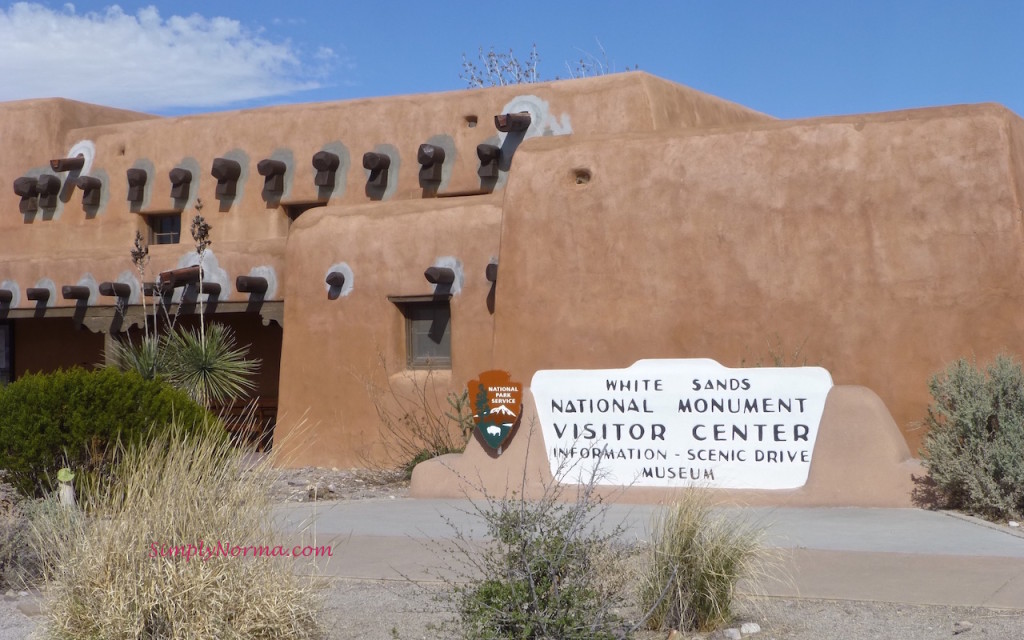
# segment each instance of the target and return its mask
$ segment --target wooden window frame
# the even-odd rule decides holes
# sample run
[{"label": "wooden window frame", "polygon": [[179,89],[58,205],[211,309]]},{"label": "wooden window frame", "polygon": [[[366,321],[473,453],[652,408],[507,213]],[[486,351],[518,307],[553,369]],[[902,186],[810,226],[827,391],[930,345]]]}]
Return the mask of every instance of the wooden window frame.
[{"label": "wooden window frame", "polygon": [[[450,296],[392,296],[388,298],[400,309],[404,319],[406,367],[413,370],[452,370],[451,342],[452,334],[452,320],[450,302]],[[441,333],[440,340],[429,339],[443,349],[447,344],[447,354],[439,356],[435,354],[425,355],[419,345],[418,335],[427,336],[420,328],[427,319],[433,325],[440,321],[445,324],[440,329]],[[432,326],[431,330],[436,331],[439,329]],[[434,316],[425,318],[424,314]],[[440,311],[440,317],[436,314]]]}]

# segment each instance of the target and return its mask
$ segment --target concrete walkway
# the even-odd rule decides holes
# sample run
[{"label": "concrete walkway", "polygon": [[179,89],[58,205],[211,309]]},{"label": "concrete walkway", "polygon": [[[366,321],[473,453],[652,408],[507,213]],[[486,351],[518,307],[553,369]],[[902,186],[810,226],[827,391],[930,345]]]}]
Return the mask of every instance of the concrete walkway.
[{"label": "concrete walkway", "polygon": [[[736,518],[764,527],[766,547],[776,550],[777,564],[761,590],[768,595],[807,598],[867,600],[917,604],[966,605],[1024,609],[1024,536],[1017,530],[958,515],[912,509],[813,508],[732,508],[718,510],[728,518]],[[452,576],[452,561],[443,551],[452,545],[459,530],[471,544],[484,539],[485,529],[471,501],[398,499],[286,505],[276,508],[281,532],[293,539],[333,545],[333,557],[322,567],[326,574],[342,578],[435,580],[441,575]],[[609,507],[604,526],[624,525],[629,539],[646,539],[656,506],[615,504]]]}]

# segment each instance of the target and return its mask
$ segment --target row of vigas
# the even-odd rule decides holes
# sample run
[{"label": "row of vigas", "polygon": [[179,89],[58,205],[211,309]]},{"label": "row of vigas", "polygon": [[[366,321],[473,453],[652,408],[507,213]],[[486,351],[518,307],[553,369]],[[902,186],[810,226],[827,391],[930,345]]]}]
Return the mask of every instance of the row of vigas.
[{"label": "row of vigas", "polygon": [[[19,211],[24,214],[55,209],[59,201],[68,202],[75,187],[81,192],[82,204],[85,209],[99,206],[104,186],[103,179],[82,173],[87,158],[83,153],[69,157],[50,160],[50,167],[53,172],[35,176],[26,175],[15,179],[13,185],[14,193],[20,197]],[[440,184],[446,155],[445,149],[439,145],[424,142],[417,149],[420,186],[428,192]],[[510,152],[503,153],[503,148],[493,144],[478,144],[476,150],[479,166],[477,170],[482,190],[492,189],[501,169],[507,169]],[[362,155],[362,166],[367,172],[367,195],[374,199],[380,199],[388,183],[392,157],[382,151],[369,151]],[[221,199],[234,198],[242,171],[242,165],[238,160],[218,156],[213,160],[210,173],[216,180],[216,198]],[[285,176],[289,169],[287,163],[279,159],[265,158],[256,164],[258,174],[264,178],[263,197],[269,201],[279,198],[285,187]],[[332,190],[342,160],[337,153],[324,150],[314,153],[311,160],[314,171],[314,185],[321,190]],[[184,167],[176,167],[169,171],[170,194],[178,209],[183,209],[191,194],[194,170]],[[127,188],[126,198],[136,212],[145,198],[145,191],[151,177],[146,169],[136,167],[126,170]],[[531,123],[531,115],[527,112],[495,115],[495,127],[502,133],[526,132]],[[63,180],[58,174],[67,174]]]}]

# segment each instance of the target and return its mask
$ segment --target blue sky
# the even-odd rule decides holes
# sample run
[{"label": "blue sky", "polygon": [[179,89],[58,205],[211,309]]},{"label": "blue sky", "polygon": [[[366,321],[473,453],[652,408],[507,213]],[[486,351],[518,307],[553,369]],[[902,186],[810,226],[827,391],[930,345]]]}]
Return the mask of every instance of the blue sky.
[{"label": "blue sky", "polygon": [[524,58],[534,42],[541,57],[540,74],[546,79],[570,74],[565,64],[590,54],[603,61],[601,47],[616,70],[634,67],[783,118],[866,112],[959,103],[1000,102],[1024,116],[1024,1],[865,0],[856,2],[790,1],[560,2],[353,1],[203,1],[149,2],[0,2],[0,100],[60,96],[163,114],[176,114],[263,105],[456,90],[467,86],[459,77],[463,52],[475,60],[478,48],[512,49]]}]

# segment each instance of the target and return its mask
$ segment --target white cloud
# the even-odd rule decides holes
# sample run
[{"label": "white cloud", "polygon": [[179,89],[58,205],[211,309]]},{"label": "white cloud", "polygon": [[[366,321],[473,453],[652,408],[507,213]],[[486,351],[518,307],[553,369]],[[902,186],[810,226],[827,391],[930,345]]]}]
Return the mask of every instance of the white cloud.
[{"label": "white cloud", "polygon": [[321,86],[315,78],[324,76],[333,54],[329,49],[316,51],[310,65],[290,42],[271,42],[246,29],[235,19],[197,15],[162,17],[153,5],[131,16],[115,5],[102,12],[78,14],[69,2],[58,12],[39,4],[20,2],[0,12],[0,101],[42,97],[62,97],[131,109],[156,110],[172,107],[215,107],[241,101],[284,95]]}]

